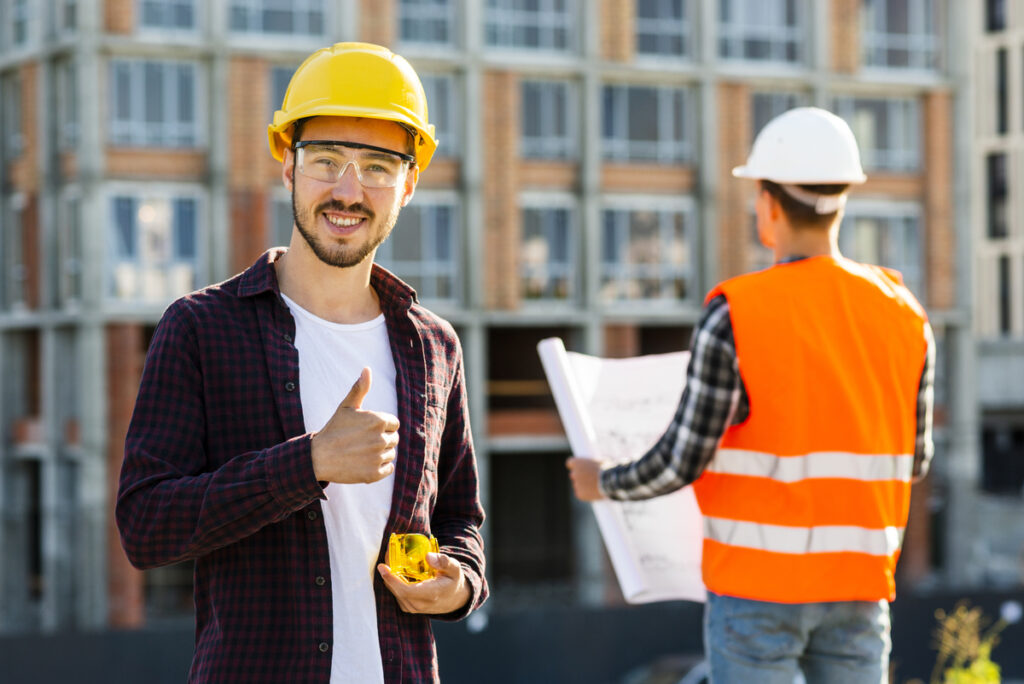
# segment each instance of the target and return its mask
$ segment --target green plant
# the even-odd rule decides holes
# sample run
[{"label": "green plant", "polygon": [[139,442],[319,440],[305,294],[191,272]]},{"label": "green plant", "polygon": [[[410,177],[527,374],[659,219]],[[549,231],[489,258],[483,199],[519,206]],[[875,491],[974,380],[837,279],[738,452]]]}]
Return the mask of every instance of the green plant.
[{"label": "green plant", "polygon": [[1009,624],[1001,618],[992,625],[979,607],[968,607],[967,601],[960,601],[950,613],[939,608],[935,614],[938,624],[933,634],[938,654],[930,684],[998,684],[1001,680],[999,666],[990,659],[992,650],[999,642],[999,633]]}]

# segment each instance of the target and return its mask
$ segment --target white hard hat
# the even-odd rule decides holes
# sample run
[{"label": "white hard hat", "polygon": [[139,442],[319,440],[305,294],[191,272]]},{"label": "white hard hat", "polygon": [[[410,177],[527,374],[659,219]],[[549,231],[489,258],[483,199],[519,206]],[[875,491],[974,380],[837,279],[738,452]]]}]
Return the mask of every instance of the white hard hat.
[{"label": "white hard hat", "polygon": [[757,135],[746,164],[732,169],[734,177],[768,180],[782,184],[857,184],[865,182],[867,178],[862,169],[858,147],[852,131],[844,120],[825,110],[813,107],[802,107],[789,110],[771,120]]}]

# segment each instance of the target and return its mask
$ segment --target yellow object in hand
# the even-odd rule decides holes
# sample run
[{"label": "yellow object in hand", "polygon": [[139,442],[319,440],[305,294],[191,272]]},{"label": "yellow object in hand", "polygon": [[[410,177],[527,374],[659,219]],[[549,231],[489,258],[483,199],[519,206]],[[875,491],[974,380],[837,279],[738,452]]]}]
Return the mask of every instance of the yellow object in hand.
[{"label": "yellow object in hand", "polygon": [[416,533],[397,534],[391,533],[389,540],[389,565],[393,573],[402,577],[409,582],[418,582],[435,577],[435,571],[427,562],[426,557],[427,553],[439,553],[438,543],[435,537]]}]

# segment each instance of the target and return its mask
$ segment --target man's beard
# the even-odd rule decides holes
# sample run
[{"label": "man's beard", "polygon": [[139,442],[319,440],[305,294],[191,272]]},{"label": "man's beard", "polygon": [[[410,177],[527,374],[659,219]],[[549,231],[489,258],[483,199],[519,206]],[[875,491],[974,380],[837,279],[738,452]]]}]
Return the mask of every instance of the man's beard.
[{"label": "man's beard", "polygon": [[[347,248],[343,246],[333,246],[326,244],[317,237],[308,225],[304,224],[298,213],[295,198],[295,189],[293,185],[292,192],[292,207],[294,224],[317,258],[327,265],[343,268],[353,267],[361,263],[378,248],[390,234],[398,217],[400,205],[397,201],[392,212],[387,218],[382,230],[377,234],[370,234],[368,240],[359,248]],[[367,231],[371,231],[376,214],[363,204],[359,203],[347,205],[336,200],[331,200],[316,207],[311,213],[310,218],[314,221],[321,212],[328,210],[363,214]]]}]

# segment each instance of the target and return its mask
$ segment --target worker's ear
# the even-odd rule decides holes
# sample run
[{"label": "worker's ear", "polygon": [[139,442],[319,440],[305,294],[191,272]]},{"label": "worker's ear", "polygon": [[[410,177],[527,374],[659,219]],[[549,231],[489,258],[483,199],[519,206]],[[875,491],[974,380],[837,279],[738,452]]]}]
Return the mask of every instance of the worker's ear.
[{"label": "worker's ear", "polygon": [[781,210],[776,200],[770,193],[759,187],[758,196],[755,202],[756,225],[759,242],[765,247],[773,250],[777,243],[776,228],[778,221],[778,214]]},{"label": "worker's ear", "polygon": [[289,147],[284,150],[284,154],[282,162],[282,176],[283,184],[290,193],[293,189],[294,179],[294,172],[295,168],[294,161],[294,151]]},{"label": "worker's ear", "polygon": [[413,165],[407,170],[403,186],[403,192],[401,202],[402,207],[406,206],[411,200],[414,194],[416,186],[418,182],[419,166]]}]

